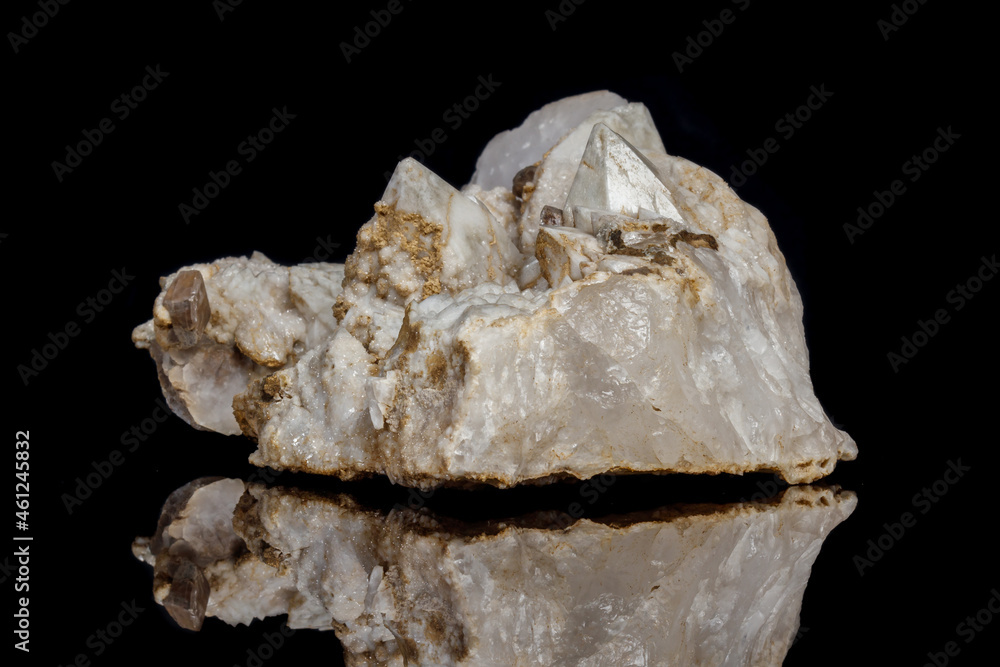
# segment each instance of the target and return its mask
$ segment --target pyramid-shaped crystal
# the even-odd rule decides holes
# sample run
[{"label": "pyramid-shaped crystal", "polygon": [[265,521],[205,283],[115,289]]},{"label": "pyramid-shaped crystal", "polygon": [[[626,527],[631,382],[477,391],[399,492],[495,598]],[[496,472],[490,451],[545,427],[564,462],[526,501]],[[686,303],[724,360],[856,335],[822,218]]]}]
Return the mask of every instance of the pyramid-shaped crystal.
[{"label": "pyramid-shaped crystal", "polygon": [[[588,143],[566,201],[566,209],[571,212],[576,207],[606,211],[639,219],[640,209],[645,209],[666,218],[680,221],[684,219],[678,209],[670,192],[656,174],[656,167],[632,145],[621,136],[602,123],[594,124]],[[591,233],[596,232],[589,223],[589,215],[586,224],[574,226]]]}]

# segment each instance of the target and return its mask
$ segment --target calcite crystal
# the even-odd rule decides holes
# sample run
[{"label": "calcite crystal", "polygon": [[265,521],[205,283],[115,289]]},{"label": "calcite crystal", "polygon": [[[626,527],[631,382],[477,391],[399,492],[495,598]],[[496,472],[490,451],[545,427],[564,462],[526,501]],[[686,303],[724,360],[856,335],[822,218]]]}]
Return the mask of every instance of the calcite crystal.
[{"label": "calcite crystal", "polygon": [[521,127],[498,135],[484,150],[471,183],[459,191],[412,158],[401,161],[345,264],[275,265],[259,255],[186,268],[163,282],[173,286],[192,270],[200,272],[212,315],[201,333],[161,293],[151,321],[137,328],[132,339],[153,354],[168,402],[190,424],[226,433],[241,431],[257,441],[254,464],[351,478],[378,473],[410,486],[480,483],[507,486],[562,477],[586,478],[605,472],[741,473],[772,470],[793,483],[815,481],[858,453],[854,441],[831,423],[813,393],[802,323],[802,303],[767,220],[714,173],[667,153],[647,109],[605,91],[560,100],[532,114]]},{"label": "calcite crystal", "polygon": [[[801,602],[813,564],[828,533],[854,510],[855,495],[834,488],[794,487],[765,502],[716,505],[678,505],[600,519],[573,519],[561,512],[543,512],[513,519],[466,523],[399,506],[388,514],[361,506],[354,498],[252,484],[241,494],[239,480],[221,480],[204,487],[177,519],[162,521],[158,531],[185,535],[191,562],[201,562],[210,588],[205,614],[234,625],[273,615],[286,615],[289,628],[334,629],[344,649],[347,665],[780,665],[798,630]],[[164,558],[155,537],[137,539],[134,549],[139,558],[159,564]],[[226,527],[217,536],[172,527],[177,522]],[[224,555],[217,546],[239,540],[246,548]]]}]

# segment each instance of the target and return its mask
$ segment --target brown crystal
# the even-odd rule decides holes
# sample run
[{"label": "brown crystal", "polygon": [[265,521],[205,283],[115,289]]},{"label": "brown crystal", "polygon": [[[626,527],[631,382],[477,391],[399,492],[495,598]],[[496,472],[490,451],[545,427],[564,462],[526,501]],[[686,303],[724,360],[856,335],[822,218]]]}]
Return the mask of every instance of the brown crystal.
[{"label": "brown crystal", "polygon": [[518,200],[522,200],[526,199],[525,195],[529,193],[534,181],[538,164],[534,164],[523,168],[514,176],[512,188],[512,192]]},{"label": "brown crystal", "polygon": [[707,234],[696,234],[685,230],[683,230],[670,237],[670,243],[673,248],[679,242],[684,242],[696,248],[700,247],[707,248],[714,250],[718,250],[718,243],[714,236]]},{"label": "brown crystal", "polygon": [[164,601],[164,606],[172,618],[183,628],[195,631],[199,631],[204,621],[210,590],[209,584],[202,569],[188,559],[179,564],[174,572],[169,592]]},{"label": "brown crystal", "polygon": [[542,208],[540,219],[541,225],[554,226],[563,226],[563,211],[555,207],[547,205]]},{"label": "brown crystal", "polygon": [[189,331],[203,331],[211,315],[206,288],[201,272],[196,270],[184,270],[179,273],[168,289],[164,297],[164,305],[170,314],[173,326],[182,328]]},{"label": "brown crystal", "polygon": [[199,334],[203,332],[211,317],[211,310],[203,276],[199,270],[185,270],[178,273],[164,295],[163,304],[169,313],[174,330],[181,342],[187,345],[194,345]]}]

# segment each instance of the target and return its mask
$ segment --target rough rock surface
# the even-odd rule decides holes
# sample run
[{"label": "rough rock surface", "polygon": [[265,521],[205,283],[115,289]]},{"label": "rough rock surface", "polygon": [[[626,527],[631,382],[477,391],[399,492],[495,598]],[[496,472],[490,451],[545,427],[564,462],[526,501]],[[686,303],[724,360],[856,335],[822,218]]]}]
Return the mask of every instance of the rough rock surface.
[{"label": "rough rock surface", "polygon": [[160,294],[152,321],[138,328],[132,338],[152,352],[170,405],[193,424],[232,434],[238,428],[258,442],[254,464],[351,478],[376,473],[412,487],[483,482],[503,487],[562,476],[585,478],[608,471],[703,473],[773,471],[792,483],[815,481],[858,453],[854,441],[831,423],[813,393],[802,324],[802,303],[767,220],[714,173],[667,153],[646,107],[603,92],[563,99],[532,114],[523,126],[495,138],[480,159],[473,182],[458,191],[420,164],[406,158],[399,165],[346,264],[281,268],[257,256],[201,265],[212,319],[193,347],[189,328],[175,332]]},{"label": "rough rock surface", "polygon": [[[188,266],[160,280],[162,291],[154,303],[154,318],[133,330],[132,339],[137,347],[149,350],[156,364],[163,392],[171,409],[194,427],[229,434],[241,433],[232,409],[233,396],[244,391],[250,381],[293,363],[307,350],[330,337],[337,326],[331,307],[342,290],[343,265],[319,263],[286,267],[275,264],[260,252],[251,257],[223,258],[212,263]],[[210,310],[210,320],[202,323],[195,336],[188,328],[175,322],[168,307],[171,287],[193,270],[202,275],[204,301],[197,306]]]},{"label": "rough rock surface", "polygon": [[[675,506],[594,521],[554,512],[470,525],[403,508],[383,513],[363,508],[348,495],[324,496],[292,489],[250,485],[240,498],[238,480],[224,480],[205,486],[176,520],[162,520],[158,531],[185,536],[193,561],[202,563],[211,588],[205,613],[235,625],[272,615],[286,614],[291,628],[334,629],[344,648],[347,665],[780,665],[798,629],[801,602],[813,563],[827,534],[854,510],[856,496],[835,488],[795,487],[764,503]],[[136,540],[135,552],[146,561],[161,563],[156,537]],[[241,538],[247,550],[220,554],[219,544]],[[214,536],[190,529],[191,524],[228,527]],[[165,507],[165,518],[178,513]]]}]

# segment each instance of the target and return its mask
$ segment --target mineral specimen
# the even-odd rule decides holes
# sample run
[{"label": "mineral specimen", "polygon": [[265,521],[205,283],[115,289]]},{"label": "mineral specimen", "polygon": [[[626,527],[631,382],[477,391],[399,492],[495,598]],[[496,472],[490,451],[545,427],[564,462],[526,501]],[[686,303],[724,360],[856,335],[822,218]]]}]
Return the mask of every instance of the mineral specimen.
[{"label": "mineral specimen", "polygon": [[[412,158],[400,162],[346,263],[281,267],[258,255],[186,268],[163,282],[170,287],[156,301],[153,320],[135,329],[133,341],[152,352],[169,405],[191,424],[225,433],[242,432],[257,441],[254,464],[351,478],[382,473],[397,483],[422,487],[483,482],[501,487],[562,477],[586,478],[609,471],[703,473],[773,471],[793,483],[815,481],[858,453],[854,441],[830,422],[813,393],[802,324],[802,302],[764,215],[738,197],[717,174],[666,152],[647,109],[605,91],[560,100],[533,113],[520,128],[498,135],[484,150],[471,183],[458,191]],[[178,307],[174,293],[193,270],[202,275],[206,297],[192,297],[196,314]]]},{"label": "mineral specimen", "polygon": [[338,327],[331,308],[342,287],[343,265],[317,263],[290,267],[279,266],[257,252],[250,258],[227,258],[208,264],[191,266],[160,280],[165,288],[154,304],[154,318],[134,330],[132,338],[137,347],[149,349],[156,363],[163,392],[171,409],[194,427],[230,434],[241,433],[232,409],[233,396],[246,390],[250,380],[262,378],[294,361],[304,351],[328,339]]},{"label": "mineral specimen", "polygon": [[[344,648],[347,665],[780,665],[798,629],[801,604],[812,566],[828,533],[854,510],[855,495],[834,488],[794,487],[763,503],[674,506],[596,520],[574,519],[558,511],[500,521],[466,523],[400,507],[387,514],[363,507],[348,495],[327,496],[286,488],[273,488],[223,479],[200,488],[179,514],[167,507],[157,532],[183,536],[190,563],[201,563],[210,591],[203,613],[234,625],[285,613],[290,628],[334,629]],[[166,542],[139,538],[133,547],[137,556],[160,567]],[[218,536],[190,529],[191,524],[220,527]],[[169,604],[165,583],[159,583],[154,597]],[[219,543],[246,546],[220,551]]]}]

